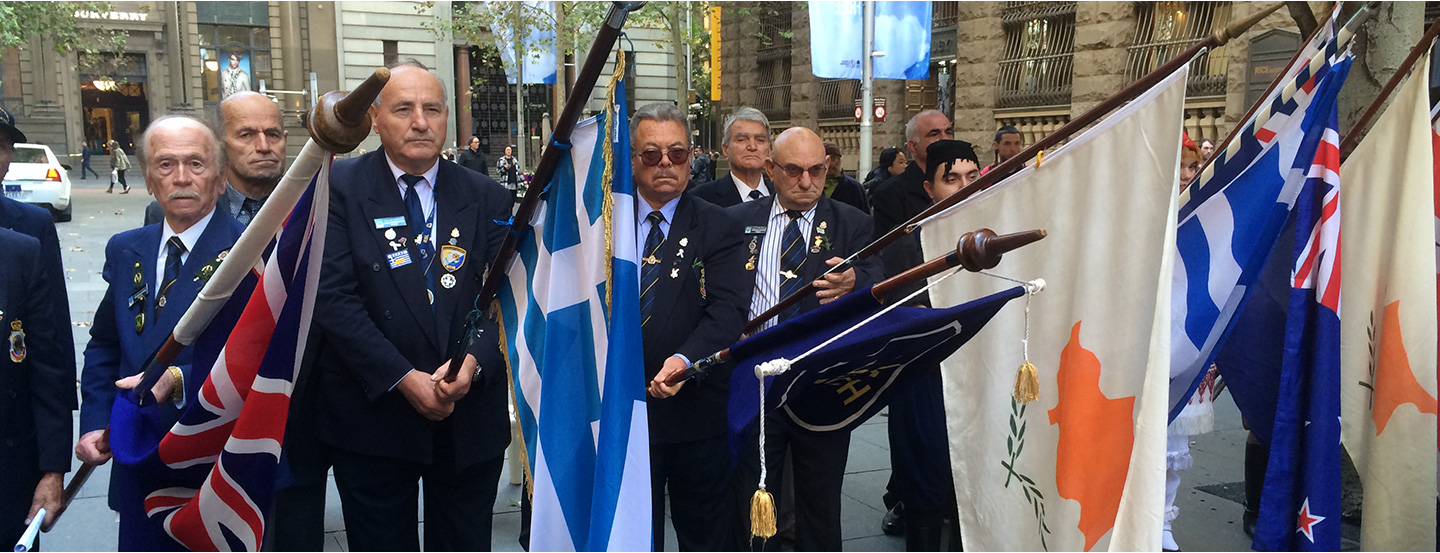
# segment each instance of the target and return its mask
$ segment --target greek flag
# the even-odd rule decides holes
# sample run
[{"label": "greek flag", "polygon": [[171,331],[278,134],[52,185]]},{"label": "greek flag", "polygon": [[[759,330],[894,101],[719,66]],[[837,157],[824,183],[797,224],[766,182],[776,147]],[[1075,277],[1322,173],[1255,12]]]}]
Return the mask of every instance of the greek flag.
[{"label": "greek flag", "polygon": [[498,295],[505,351],[511,369],[527,467],[533,488],[531,551],[649,550],[652,544],[649,445],[639,313],[639,281],[634,222],[634,186],[631,178],[629,129],[620,106],[625,106],[624,87],[612,81],[609,101],[603,113],[576,126],[564,157],[528,229],[516,221],[521,236],[515,265],[511,267]]},{"label": "greek flag", "polygon": [[1291,213],[1324,134],[1328,114],[1335,108],[1338,91],[1346,77],[1350,52],[1337,53],[1337,42],[1333,39],[1323,44],[1320,50],[1270,102],[1219,159],[1182,195],[1172,290],[1170,416],[1172,420],[1185,405],[1233,327],[1235,313],[1241,309]]}]

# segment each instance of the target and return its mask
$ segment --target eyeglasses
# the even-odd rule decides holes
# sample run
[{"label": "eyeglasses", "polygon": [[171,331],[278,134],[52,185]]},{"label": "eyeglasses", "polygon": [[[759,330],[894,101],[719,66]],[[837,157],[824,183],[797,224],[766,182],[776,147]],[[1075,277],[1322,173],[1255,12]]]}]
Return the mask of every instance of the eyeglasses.
[{"label": "eyeglasses", "polygon": [[688,149],[676,147],[664,152],[657,149],[649,149],[636,154],[641,160],[644,165],[648,167],[653,167],[659,164],[663,155],[668,158],[672,165],[682,165],[687,163],[690,153]]},{"label": "eyeglasses", "polygon": [[823,163],[807,168],[792,164],[786,164],[779,166],[789,177],[797,179],[803,174],[808,172],[813,179],[820,179],[826,176],[828,169],[827,164]]}]

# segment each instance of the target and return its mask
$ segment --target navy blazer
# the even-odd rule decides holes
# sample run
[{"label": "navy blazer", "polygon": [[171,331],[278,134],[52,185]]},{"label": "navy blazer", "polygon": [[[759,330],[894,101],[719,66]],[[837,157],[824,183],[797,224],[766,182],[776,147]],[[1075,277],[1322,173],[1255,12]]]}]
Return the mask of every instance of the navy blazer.
[{"label": "navy blazer", "polygon": [[[668,233],[657,255],[662,264],[651,322],[642,329],[646,382],[653,380],[669,357],[679,353],[693,363],[733,344],[739,339],[748,311],[754,281],[746,282],[744,270],[745,254],[740,223],[718,207],[682,193]],[[647,398],[651,443],[680,443],[714,437],[725,433],[729,377],[728,369],[717,369],[702,382],[687,382],[676,395],[666,399]],[[681,242],[685,242],[684,257],[680,256]]]},{"label": "navy blazer", "polygon": [[[736,188],[736,184],[730,172],[726,175],[710,182],[696,186],[687,192],[696,197],[723,208],[727,208],[744,202]],[[774,184],[766,177],[762,177],[761,187],[765,190],[766,196],[773,196],[774,190]]]},{"label": "navy blazer", "polygon": [[[806,246],[808,250],[806,261],[802,266],[800,278],[807,282],[816,280],[830,268],[825,261],[833,257],[847,258],[869,244],[872,232],[870,217],[852,206],[823,196],[816,205],[814,219]],[[774,198],[769,197],[728,208],[726,211],[744,225],[746,251],[759,252],[766,237],[766,229]],[[883,268],[878,256],[872,256],[855,264],[856,290],[875,284],[883,278]],[[819,298],[812,294],[800,302],[797,314],[807,312],[819,307]],[[757,279],[758,261],[752,270],[747,263],[747,282],[753,286]],[[825,232],[817,253],[815,240],[823,223]],[[772,238],[779,241],[780,235]]]},{"label": "navy blazer", "polygon": [[[481,336],[470,347],[483,372],[447,419],[434,423],[418,413],[395,386],[411,369],[431,374],[449,358],[449,346],[469,314],[485,271],[504,241],[512,206],[510,192],[488,177],[441,159],[434,187],[437,257],[431,270],[435,276],[433,309],[429,300],[419,254],[412,242],[404,246],[413,262],[392,268],[386,256],[393,252],[380,221],[406,218],[407,210],[382,148],[356,158],[334,162],[331,174],[330,209],[323,266],[314,317],[323,341],[314,369],[317,433],[324,442],[351,452],[397,458],[422,463],[432,463],[437,435],[452,440],[457,470],[501,456],[509,443],[508,390],[496,323],[484,317]],[[457,285],[446,289],[441,282],[440,248],[451,243],[465,251],[464,261],[453,273]],[[414,235],[407,222],[394,228],[399,236]]]},{"label": "navy blazer", "polygon": [[870,214],[870,208],[865,191],[861,184],[853,178],[843,174],[838,177],[838,184],[829,197],[839,202],[850,205],[867,214]]},{"label": "navy blazer", "polygon": [[[71,328],[70,309],[57,230],[50,212],[46,209],[0,196],[0,227],[39,239],[41,250],[40,261],[46,264],[46,274],[51,276],[46,283],[50,289],[45,292],[54,300],[48,305],[54,312],[46,316],[63,322],[67,330]],[[68,331],[56,345],[60,350],[62,366],[71,374],[75,374],[75,348],[73,339]],[[72,390],[70,402],[72,410],[78,406]]]},{"label": "navy blazer", "polygon": [[[50,264],[40,262],[49,255],[37,238],[0,228],[0,332],[0,348],[6,352],[0,356],[0,426],[0,489],[26,490],[25,498],[33,491],[42,472],[68,472],[70,465],[71,412],[75,404],[73,356],[67,357],[60,345],[72,341],[68,315],[63,321],[55,316],[54,303],[64,301],[52,295],[56,287],[49,284],[64,278],[50,273]],[[19,521],[0,520],[0,526]]]},{"label": "navy blazer", "polygon": [[[108,242],[102,275],[109,285],[96,311],[85,353],[81,382],[80,434],[106,428],[110,425],[112,407],[119,392],[114,381],[141,372],[150,356],[165,342],[208,278],[201,270],[230,248],[243,232],[244,226],[221,210],[217,209],[180,268],[179,276],[167,295],[167,305],[156,314],[157,300],[153,291],[159,250],[163,233],[159,223],[115,234]],[[183,348],[172,364],[182,369],[187,397],[193,398],[208,375],[209,366],[192,367],[193,348]],[[115,476],[130,470],[120,464],[112,470],[110,505],[117,510],[126,509],[120,502],[134,498],[116,487],[130,479]],[[178,420],[181,410],[173,401],[154,406],[160,425],[166,431]],[[232,317],[221,315],[210,325],[233,325]],[[146,290],[143,300],[130,301],[142,287]],[[144,325],[137,330],[137,317],[144,315]],[[236,297],[248,297],[248,290],[236,291]]]}]

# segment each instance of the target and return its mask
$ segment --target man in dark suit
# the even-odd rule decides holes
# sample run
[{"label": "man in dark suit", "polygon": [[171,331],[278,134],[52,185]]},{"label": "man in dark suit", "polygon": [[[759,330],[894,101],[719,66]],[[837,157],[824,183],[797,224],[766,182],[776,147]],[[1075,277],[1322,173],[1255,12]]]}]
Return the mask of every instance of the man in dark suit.
[{"label": "man in dark suit", "polygon": [[768,119],[760,110],[743,106],[725,120],[722,150],[729,163],[730,174],[710,182],[696,186],[690,191],[696,197],[721,207],[728,207],[772,195],[774,187],[764,173],[765,163],[770,157],[770,128]]},{"label": "man in dark suit", "polygon": [[[787,130],[775,139],[773,157],[766,166],[777,182],[776,196],[734,206],[725,210],[743,224],[748,252],[746,283],[754,283],[749,316],[756,317],[810,281],[820,290],[765,324],[766,328],[877,281],[882,269],[873,257],[844,272],[824,276],[824,272],[868,244],[873,230],[868,216],[854,207],[823,196],[828,165],[824,145],[812,130],[799,127]],[[789,452],[794,470],[795,551],[837,551],[841,549],[840,498],[850,439],[849,432],[816,433],[801,429],[778,411],[772,411],[766,430],[766,455],[777,463],[767,474],[767,490],[783,490],[784,475],[779,462]],[[759,476],[758,454],[758,430],[752,427],[740,472],[741,493],[748,496]],[[765,549],[779,551],[779,540],[767,540]]]},{"label": "man in dark suit", "polygon": [[841,167],[843,155],[837,144],[831,142],[824,142],[824,150],[827,157],[828,171],[824,184],[824,196],[852,206],[868,214],[870,209],[866,196],[865,190],[857,180],[844,174]]},{"label": "man in dark suit", "polygon": [[[0,196],[0,337],[9,353],[9,368],[0,371],[0,400],[0,411],[16,414],[0,418],[0,435],[6,447],[0,455],[0,543],[13,543],[40,507],[53,517],[59,510],[63,474],[69,470],[69,437],[72,432],[71,411],[77,406],[73,382],[75,358],[68,305],[57,233],[49,211]],[[26,142],[26,136],[15,127],[13,117],[0,107],[0,181],[6,175],[14,154],[14,144]]]},{"label": "man in dark suit", "polygon": [[689,133],[685,114],[669,103],[655,103],[640,107],[632,117],[633,172],[638,196],[636,234],[642,257],[641,286],[643,355],[651,398],[648,403],[651,456],[654,550],[664,551],[665,500],[667,485],[678,544],[681,551],[724,551],[736,549],[732,525],[734,502],[726,435],[726,410],[729,374],[714,374],[704,380],[668,386],[664,382],[691,363],[733,344],[740,336],[750,295],[743,273],[744,255],[739,224],[719,208],[683,193],[689,176]]},{"label": "man in dark suit", "polygon": [[484,175],[489,176],[489,166],[487,158],[480,150],[480,137],[471,135],[467,147],[460,152],[457,163],[463,167]]},{"label": "man in dark suit", "polygon": [[[101,465],[111,458],[107,429],[119,390],[137,386],[145,360],[163,344],[212,272],[202,268],[214,265],[242,233],[244,226],[214,206],[224,187],[218,139],[207,124],[187,116],[165,116],[154,121],[141,137],[141,163],[148,189],[160,200],[166,219],[161,223],[119,233],[107,243],[103,275],[109,286],[96,311],[82,374],[81,436],[75,448],[80,460]],[[109,506],[120,513],[119,549],[123,551],[171,546],[179,548],[158,525],[149,521],[143,504],[144,492],[132,468],[117,463],[111,473]],[[197,392],[208,373],[208,367],[191,367],[191,348],[185,348],[151,390],[164,403],[152,408],[149,431],[163,433],[178,419],[186,397]]]},{"label": "man in dark suit", "polygon": [[494,180],[439,158],[449,116],[441,81],[418,63],[408,62],[392,67],[392,77],[369,112],[383,148],[334,165],[326,247],[315,316],[323,342],[315,367],[318,436],[329,446],[351,550],[419,551],[417,528],[419,482],[424,479],[425,551],[490,550],[491,514],[510,433],[507,414],[507,385],[496,325],[487,318],[468,345],[468,352],[453,384],[445,381],[456,333],[469,314],[487,263],[495,256],[507,230],[497,222],[509,219],[509,195]]}]

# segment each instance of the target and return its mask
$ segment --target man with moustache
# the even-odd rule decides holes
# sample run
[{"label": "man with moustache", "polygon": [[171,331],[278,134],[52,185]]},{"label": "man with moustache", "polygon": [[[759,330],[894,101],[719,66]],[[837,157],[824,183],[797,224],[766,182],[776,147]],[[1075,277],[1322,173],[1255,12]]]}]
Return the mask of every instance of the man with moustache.
[{"label": "man with moustache", "polygon": [[[818,291],[761,326],[767,328],[878,281],[882,270],[878,260],[872,257],[843,272],[825,275],[829,267],[835,266],[868,244],[873,230],[868,216],[857,208],[823,194],[829,169],[836,165],[827,147],[811,129],[799,127],[786,130],[774,140],[773,157],[765,165],[777,184],[775,195],[725,209],[743,225],[750,259],[745,264],[747,279],[754,289],[749,308],[750,317],[756,317],[808,283],[814,283]],[[784,471],[778,462],[767,473],[766,489],[784,492],[783,479],[794,479],[795,551],[839,551],[842,547],[840,517],[841,491],[850,441],[850,432],[813,432],[801,428],[778,410],[769,413],[765,439],[767,459],[779,460],[790,454],[793,471]],[[758,459],[758,430],[752,427],[740,471],[741,494],[749,496],[760,474]],[[779,551],[780,540],[766,540],[766,551]],[[740,511],[748,513],[748,503]]]},{"label": "man with moustache", "polygon": [[[138,386],[146,359],[165,341],[222,258],[242,232],[244,226],[216,207],[216,198],[222,193],[224,160],[218,138],[206,123],[184,116],[165,116],[154,121],[141,137],[139,152],[147,188],[159,199],[165,217],[162,222],[117,234],[107,243],[103,275],[109,286],[96,311],[81,377],[80,439],[75,447],[77,457],[86,463],[103,464],[111,458],[109,428],[112,410],[120,390]],[[110,475],[109,507],[119,512],[119,551],[181,548],[158,525],[148,520],[143,502],[145,490],[133,468],[117,462]],[[165,433],[178,419],[186,398],[196,394],[208,373],[208,368],[191,368],[192,347],[184,349],[151,389],[160,404],[145,408],[146,432]],[[234,319],[223,312],[212,325],[233,324]]]},{"label": "man with moustache", "polygon": [[655,551],[664,551],[666,490],[671,503],[670,511],[680,551],[729,551],[737,548],[732,524],[735,506],[726,433],[726,410],[729,374],[711,374],[706,380],[669,385],[664,382],[690,364],[736,342],[742,329],[750,294],[743,272],[744,255],[740,224],[718,207],[684,193],[689,176],[690,135],[685,114],[669,102],[644,105],[631,117],[633,168],[637,197],[636,234],[641,260],[640,277],[643,354],[650,397],[648,403]]},{"label": "man with moustache", "polygon": [[[282,128],[281,111],[275,102],[262,94],[246,90],[229,96],[219,104],[223,150],[228,163],[225,175],[226,185],[224,193],[216,205],[244,225],[248,225],[283,176],[288,132]],[[146,209],[145,224],[150,226],[163,218],[159,202],[152,202]]]},{"label": "man with moustache", "polygon": [[[416,61],[392,65],[391,77],[369,111],[382,148],[334,164],[326,245],[314,316],[322,343],[312,370],[316,385],[316,434],[329,448],[351,551],[419,551],[418,521],[420,480],[424,484],[425,551],[485,551],[491,548],[491,515],[510,434],[507,410],[508,386],[495,323],[483,315],[479,333],[469,337],[463,367],[448,366],[456,333],[469,315],[488,261],[494,258],[508,229],[501,224],[510,217],[509,194],[490,178],[440,159],[448,118],[447,95],[439,79]],[[451,370],[457,370],[454,383],[443,380]]]},{"label": "man with moustache", "polygon": [[754,108],[742,107],[727,118],[724,127],[724,141],[722,147],[725,156],[729,161],[730,173],[714,181],[696,186],[691,192],[696,197],[721,207],[727,207],[773,195],[773,185],[764,173],[765,163],[770,157],[770,126],[765,114]]}]

